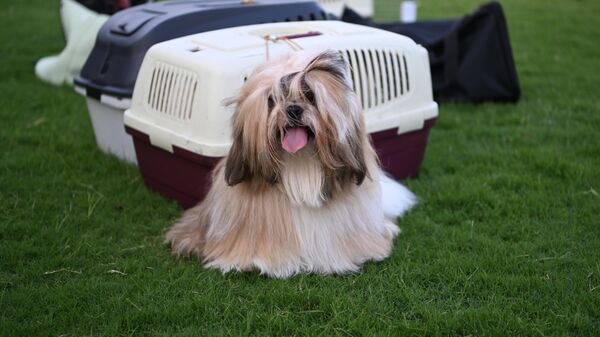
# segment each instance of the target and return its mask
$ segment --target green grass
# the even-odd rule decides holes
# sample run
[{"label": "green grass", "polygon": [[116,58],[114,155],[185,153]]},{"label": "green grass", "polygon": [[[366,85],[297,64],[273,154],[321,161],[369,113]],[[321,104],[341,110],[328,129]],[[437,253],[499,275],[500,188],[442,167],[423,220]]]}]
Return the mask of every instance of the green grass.
[{"label": "green grass", "polygon": [[[83,99],[67,87],[55,88],[35,80],[32,66],[39,57],[60,51],[63,43],[58,18],[58,0],[3,0],[0,7],[0,292],[0,336],[169,336],[246,335],[333,336],[597,336],[600,329],[600,108],[598,104],[600,60],[600,2],[593,0],[566,1],[522,0],[504,1],[524,99],[517,105],[442,105],[439,122],[433,129],[419,179],[405,182],[423,200],[419,206],[399,222],[404,232],[396,241],[392,257],[381,263],[368,263],[359,274],[342,277],[300,276],[284,281],[267,279],[254,273],[224,275],[203,269],[195,260],[175,261],[161,241],[161,233],[181,213],[176,205],[146,190],[136,169],[98,151]],[[456,17],[475,8],[479,1],[451,0],[445,1],[420,1],[421,18]],[[379,19],[393,19],[398,13],[397,1],[376,0]]]}]

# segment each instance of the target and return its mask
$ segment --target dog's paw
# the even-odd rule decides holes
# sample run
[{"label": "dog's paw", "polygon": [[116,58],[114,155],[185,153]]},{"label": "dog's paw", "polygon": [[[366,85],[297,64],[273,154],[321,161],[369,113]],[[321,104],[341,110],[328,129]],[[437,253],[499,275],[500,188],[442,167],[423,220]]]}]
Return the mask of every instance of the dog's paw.
[{"label": "dog's paw", "polygon": [[197,205],[197,206],[187,210],[168,231],[164,234],[164,243],[170,245],[175,256],[188,256],[192,254],[202,257],[202,253],[205,243],[207,227],[207,218],[205,214],[204,209],[201,205]]},{"label": "dog's paw", "polygon": [[231,272],[245,272],[254,270],[259,272],[261,274],[273,278],[282,279],[286,279],[295,275],[302,271],[299,264],[290,263],[286,263],[275,265],[270,264],[263,260],[256,258],[249,263],[243,264],[231,261],[226,261],[222,259],[213,260],[205,263],[203,267],[210,269],[216,269],[222,272],[223,274]]}]

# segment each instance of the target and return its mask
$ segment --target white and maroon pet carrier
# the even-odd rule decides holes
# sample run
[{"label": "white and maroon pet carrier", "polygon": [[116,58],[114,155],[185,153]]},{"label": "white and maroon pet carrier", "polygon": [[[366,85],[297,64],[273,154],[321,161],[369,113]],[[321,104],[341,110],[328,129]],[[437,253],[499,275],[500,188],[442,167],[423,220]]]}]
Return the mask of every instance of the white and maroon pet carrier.
[{"label": "white and maroon pet carrier", "polygon": [[[294,44],[306,50],[338,49],[350,65],[354,88],[364,109],[367,131],[370,133],[384,169],[399,179],[415,176],[423,158],[429,131],[438,116],[437,104],[433,100],[427,51],[407,37],[373,28],[336,21],[316,21],[266,24],[226,29],[193,35],[157,44],[149,50],[143,62],[136,84],[130,109],[126,111],[124,121],[128,133],[133,136],[138,163],[145,182],[148,187],[178,201],[183,207],[189,207],[201,200],[209,186],[210,171],[219,158],[227,155],[231,142],[230,120],[234,108],[223,106],[223,101],[235,95],[255,67],[265,61],[265,36],[302,36],[293,40]],[[280,41],[269,45],[270,58],[290,52],[290,45]]]}]

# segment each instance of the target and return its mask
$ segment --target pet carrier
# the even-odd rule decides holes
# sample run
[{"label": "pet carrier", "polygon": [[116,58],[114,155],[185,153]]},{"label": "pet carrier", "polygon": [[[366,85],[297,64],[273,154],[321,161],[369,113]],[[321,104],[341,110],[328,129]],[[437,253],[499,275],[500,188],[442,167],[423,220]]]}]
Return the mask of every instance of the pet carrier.
[{"label": "pet carrier", "polygon": [[75,78],[75,90],[86,97],[87,104],[98,145],[103,151],[113,154],[126,161],[135,163],[135,153],[131,139],[124,131],[122,120],[124,110],[130,106],[131,97],[138,72],[146,51],[156,43],[191,34],[230,27],[269,22],[290,21],[326,20],[328,16],[316,1],[257,0],[245,3],[238,0],[209,1],[201,0],[188,0],[151,3],[134,7],[118,12],[109,19],[99,32],[96,43],[79,76]]},{"label": "pet carrier", "polygon": [[329,12],[337,16],[341,16],[343,12],[345,7],[349,7],[364,17],[373,17],[373,0],[319,0],[319,2],[324,9]]},{"label": "pet carrier", "polygon": [[[437,104],[433,101],[427,51],[407,37],[374,28],[334,21],[283,23],[257,25],[226,29],[188,36],[158,44],[149,50],[144,60],[135,89],[131,108],[125,112],[124,122],[127,130],[133,137],[139,165],[144,181],[149,188],[176,200],[184,207],[190,207],[202,199],[209,186],[210,172],[217,160],[227,154],[231,143],[230,119],[234,108],[222,106],[224,99],[234,96],[255,67],[265,61],[265,36],[294,38],[293,43],[307,50],[335,49],[340,51],[351,67],[353,85],[365,113],[366,125],[385,170],[397,178],[412,177],[416,175],[424,154],[429,131],[438,114]],[[269,46],[270,58],[290,51],[290,44],[278,42]]]}]

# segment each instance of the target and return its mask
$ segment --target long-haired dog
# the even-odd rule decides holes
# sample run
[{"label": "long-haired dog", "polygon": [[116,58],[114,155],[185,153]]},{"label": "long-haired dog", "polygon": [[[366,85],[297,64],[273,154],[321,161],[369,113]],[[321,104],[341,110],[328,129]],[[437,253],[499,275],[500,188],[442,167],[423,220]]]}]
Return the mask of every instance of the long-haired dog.
[{"label": "long-haired dog", "polygon": [[217,268],[224,272],[258,269],[262,273],[273,277],[284,278],[302,272],[333,274],[357,271],[362,263],[369,260],[382,260],[390,254],[394,237],[401,231],[393,222],[417,202],[410,191],[386,176],[382,171],[365,129],[364,117],[352,85],[347,64],[339,53],[330,51],[320,53],[296,52],[258,67],[248,79],[232,102],[236,107],[232,123],[233,143],[229,153],[214,169],[212,186],[204,201],[186,212],[166,234],[166,240],[177,256],[194,254],[203,259],[206,267]]}]

